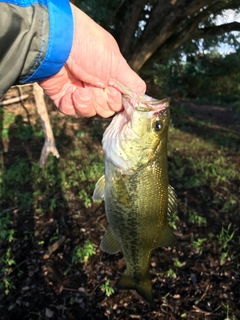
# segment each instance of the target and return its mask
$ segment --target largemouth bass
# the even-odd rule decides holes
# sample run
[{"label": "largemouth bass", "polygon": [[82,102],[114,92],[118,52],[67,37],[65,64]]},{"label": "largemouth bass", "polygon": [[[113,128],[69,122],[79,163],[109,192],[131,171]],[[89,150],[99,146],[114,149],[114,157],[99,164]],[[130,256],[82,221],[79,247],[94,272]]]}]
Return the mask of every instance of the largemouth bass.
[{"label": "largemouth bass", "polygon": [[157,101],[145,95],[135,97],[123,96],[124,110],[115,116],[105,132],[102,143],[105,154],[105,174],[97,183],[93,196],[93,200],[104,199],[106,215],[109,225],[100,245],[101,249],[113,255],[122,249],[127,267],[117,286],[122,289],[135,289],[148,303],[153,303],[152,286],[149,277],[149,269],[152,250],[162,246],[175,246],[176,240],[168,224],[168,216],[176,208],[176,199],[175,194],[168,180],[167,153],[167,136],[170,116],[169,103],[168,99]]}]

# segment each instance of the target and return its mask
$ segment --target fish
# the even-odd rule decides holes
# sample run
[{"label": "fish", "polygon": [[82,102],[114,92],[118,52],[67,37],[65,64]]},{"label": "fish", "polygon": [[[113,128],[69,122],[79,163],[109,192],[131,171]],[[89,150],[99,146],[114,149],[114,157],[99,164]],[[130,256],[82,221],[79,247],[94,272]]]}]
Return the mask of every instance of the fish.
[{"label": "fish", "polygon": [[150,260],[152,251],[159,247],[175,246],[177,242],[175,236],[169,226],[169,217],[176,208],[177,201],[174,189],[169,185],[167,153],[167,142],[170,114],[170,99],[157,100],[145,95],[123,95],[123,102],[124,110],[117,114],[105,131],[102,140],[102,145],[105,156],[105,173],[96,184],[93,196],[94,201],[105,200],[105,210],[108,223],[108,227],[100,244],[100,249],[110,254],[115,254],[122,250],[127,267],[117,284],[118,289],[135,290],[147,303],[154,304],[151,280],[149,276]]}]

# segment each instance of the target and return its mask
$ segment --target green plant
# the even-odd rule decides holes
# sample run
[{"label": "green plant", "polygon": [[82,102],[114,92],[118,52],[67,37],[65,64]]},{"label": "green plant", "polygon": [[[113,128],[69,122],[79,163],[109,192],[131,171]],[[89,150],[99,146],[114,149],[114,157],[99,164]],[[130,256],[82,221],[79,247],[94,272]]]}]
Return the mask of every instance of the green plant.
[{"label": "green plant", "polygon": [[84,205],[86,208],[91,207],[92,203],[92,198],[91,198],[89,193],[82,189],[82,191],[81,189],[79,193],[79,197],[82,201],[83,200]]},{"label": "green plant", "polygon": [[6,211],[3,211],[0,215],[0,239],[5,240],[9,242],[11,242],[15,240],[14,236],[15,232],[15,230],[9,227],[13,224],[12,223],[10,214],[6,213]]},{"label": "green plant", "polygon": [[200,238],[197,240],[192,242],[192,244],[193,248],[199,252],[201,255],[203,248],[204,241],[205,243],[207,239],[205,238]]},{"label": "green plant", "polygon": [[220,264],[222,267],[225,263],[228,257],[228,253],[226,252],[222,252],[220,258]]},{"label": "green plant", "polygon": [[15,260],[12,257],[11,248],[8,248],[4,255],[0,257],[0,265],[1,267],[0,272],[1,270],[0,274],[3,274],[3,276],[0,280],[0,287],[2,290],[3,288],[6,295],[9,294],[10,290],[14,288],[15,288],[15,286],[13,282],[13,277],[11,277],[9,276],[12,271],[12,266],[16,264]]},{"label": "green plant", "polygon": [[114,292],[114,288],[110,285],[110,280],[108,279],[107,281],[100,286],[100,288],[104,293],[105,291],[105,293],[107,297],[111,296]]},{"label": "green plant", "polygon": [[167,277],[172,278],[174,278],[174,280],[177,276],[176,272],[174,270],[170,269],[167,271]]},{"label": "green plant", "polygon": [[170,292],[167,293],[163,296],[161,297],[163,301],[166,301],[168,296],[170,295]]},{"label": "green plant", "polygon": [[186,266],[186,262],[181,262],[177,257],[174,261],[174,266],[178,268],[180,268],[184,266],[185,264]]},{"label": "green plant", "polygon": [[222,305],[226,312],[226,318],[223,319],[226,320],[232,320],[230,317],[230,313],[232,310],[228,304],[224,304],[222,301]]},{"label": "green plant", "polygon": [[95,245],[88,239],[85,244],[81,247],[79,246],[74,249],[72,258],[72,262],[81,261],[79,262],[84,263],[86,264],[91,256],[95,254],[96,254],[95,247]]},{"label": "green plant", "polygon": [[219,243],[223,249],[228,249],[229,242],[232,240],[235,233],[235,231],[230,231],[231,227],[231,223],[229,223],[228,227],[226,229],[222,227],[220,234],[218,235],[218,239]]},{"label": "green plant", "polygon": [[171,214],[170,218],[169,216],[169,224],[172,229],[176,230],[177,228],[177,224],[179,220],[179,218],[177,212],[178,211],[173,211]]},{"label": "green plant", "polygon": [[188,217],[190,223],[192,223],[196,224],[200,226],[202,225],[206,225],[207,221],[206,223],[206,218],[199,215],[198,215],[197,211],[189,209],[188,211],[189,217],[189,219]]}]

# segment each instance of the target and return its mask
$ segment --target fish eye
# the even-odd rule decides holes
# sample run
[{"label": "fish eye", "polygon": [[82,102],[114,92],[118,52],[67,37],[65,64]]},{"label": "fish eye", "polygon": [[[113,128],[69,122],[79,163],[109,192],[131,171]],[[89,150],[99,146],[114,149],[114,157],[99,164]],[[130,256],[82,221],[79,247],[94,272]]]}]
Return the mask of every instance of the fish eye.
[{"label": "fish eye", "polygon": [[162,122],[158,120],[156,120],[153,127],[156,132],[160,131],[162,128]]}]

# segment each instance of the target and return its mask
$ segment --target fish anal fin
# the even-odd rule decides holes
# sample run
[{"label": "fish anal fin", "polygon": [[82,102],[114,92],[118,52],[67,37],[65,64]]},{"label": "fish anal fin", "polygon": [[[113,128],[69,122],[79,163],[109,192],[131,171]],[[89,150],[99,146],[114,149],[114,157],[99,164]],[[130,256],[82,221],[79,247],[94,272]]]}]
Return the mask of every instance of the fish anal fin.
[{"label": "fish anal fin", "polygon": [[105,175],[103,175],[98,181],[96,184],[95,189],[93,195],[93,201],[102,200],[104,199],[104,193],[106,181],[105,180]]},{"label": "fish anal fin", "polygon": [[172,231],[169,227],[168,224],[161,233],[160,241],[157,242],[155,248],[162,247],[173,247],[177,245],[178,243],[176,238]]},{"label": "fish anal fin", "polygon": [[121,248],[118,241],[111,228],[112,227],[108,227],[101,242],[100,246],[101,250],[111,254],[115,254],[119,252],[121,249]]},{"label": "fish anal fin", "polygon": [[156,305],[155,304],[153,300],[152,287],[151,281],[148,278],[138,281],[132,278],[132,276],[128,273],[127,269],[120,279],[117,284],[117,286],[119,289],[128,290],[136,290],[137,293],[147,302],[152,305]]}]

